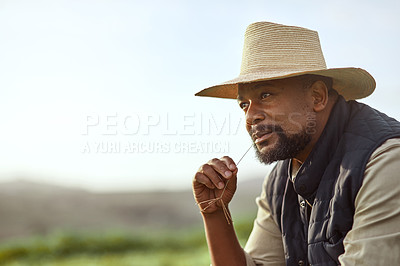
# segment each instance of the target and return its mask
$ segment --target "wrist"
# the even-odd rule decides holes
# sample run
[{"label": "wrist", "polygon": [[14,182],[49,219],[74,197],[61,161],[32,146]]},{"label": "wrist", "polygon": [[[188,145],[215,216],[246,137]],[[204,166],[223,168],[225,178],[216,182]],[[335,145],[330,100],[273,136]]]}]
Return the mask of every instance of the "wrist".
[{"label": "wrist", "polygon": [[201,211],[201,215],[202,215],[204,221],[211,221],[224,220],[224,223],[231,224],[233,223],[233,221],[229,210],[227,206],[222,207],[224,208],[219,208],[212,212],[207,212]]}]

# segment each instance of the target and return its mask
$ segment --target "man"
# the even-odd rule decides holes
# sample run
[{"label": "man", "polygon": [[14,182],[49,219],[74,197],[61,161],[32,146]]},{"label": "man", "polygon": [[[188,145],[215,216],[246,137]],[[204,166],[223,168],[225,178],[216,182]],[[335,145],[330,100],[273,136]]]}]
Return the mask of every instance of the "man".
[{"label": "man", "polygon": [[253,230],[244,250],[238,242],[230,218],[228,205],[235,192],[238,169],[234,161],[226,156],[219,159],[213,159],[200,167],[193,180],[193,192],[203,217],[212,265],[400,265],[400,127],[400,123],[382,113],[354,100],[366,97],[375,90],[375,81],[367,71],[357,68],[327,69],[320,46],[317,32],[302,28],[266,22],[259,22],[250,25],[246,30],[241,72],[238,78],[203,90],[195,95],[236,99],[246,118],[246,127],[253,141],[256,152],[261,162],[268,164],[277,161],[276,166],[265,180],[261,196],[257,199],[258,211]]}]

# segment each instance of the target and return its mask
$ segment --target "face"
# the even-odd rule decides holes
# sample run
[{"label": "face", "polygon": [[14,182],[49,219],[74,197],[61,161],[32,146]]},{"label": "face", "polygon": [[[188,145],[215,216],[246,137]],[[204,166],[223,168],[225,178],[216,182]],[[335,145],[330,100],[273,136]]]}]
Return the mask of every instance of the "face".
[{"label": "face", "polygon": [[301,78],[290,78],[288,79],[240,84],[238,94],[238,101],[240,108],[244,111],[246,119],[246,128],[253,140],[257,155],[261,162],[269,164],[275,161],[294,158],[304,151],[312,139],[313,127],[315,124],[315,113],[313,110],[311,93],[303,84]]}]

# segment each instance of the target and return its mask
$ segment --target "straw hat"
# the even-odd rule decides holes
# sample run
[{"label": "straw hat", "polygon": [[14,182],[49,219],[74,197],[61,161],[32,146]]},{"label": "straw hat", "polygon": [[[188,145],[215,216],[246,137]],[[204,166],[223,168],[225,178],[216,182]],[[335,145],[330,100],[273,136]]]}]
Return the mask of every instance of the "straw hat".
[{"label": "straw hat", "polygon": [[335,68],[327,69],[319,41],[318,32],[304,28],[284,25],[268,22],[257,22],[248,26],[245,33],[245,37],[240,75],[236,78],[220,84],[205,89],[195,94],[197,96],[202,96],[237,99],[238,84],[292,77],[307,74],[312,74],[330,77],[333,79],[333,88],[347,100],[364,98],[371,94],[374,90],[376,85],[374,78],[365,70],[358,68]]}]

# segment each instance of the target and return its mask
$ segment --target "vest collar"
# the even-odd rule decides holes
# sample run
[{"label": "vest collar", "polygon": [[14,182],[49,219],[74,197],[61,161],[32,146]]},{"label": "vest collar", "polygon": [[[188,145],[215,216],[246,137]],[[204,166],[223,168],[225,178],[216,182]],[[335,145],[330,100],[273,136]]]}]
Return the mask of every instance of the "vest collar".
[{"label": "vest collar", "polygon": [[312,204],[314,200],[316,191],[323,175],[327,168],[328,164],[332,158],[335,152],[348,120],[350,109],[343,97],[339,95],[338,99],[333,108],[327,123],[321,135],[310,154],[300,168],[297,173],[293,183],[295,191],[301,196],[306,199]]}]

